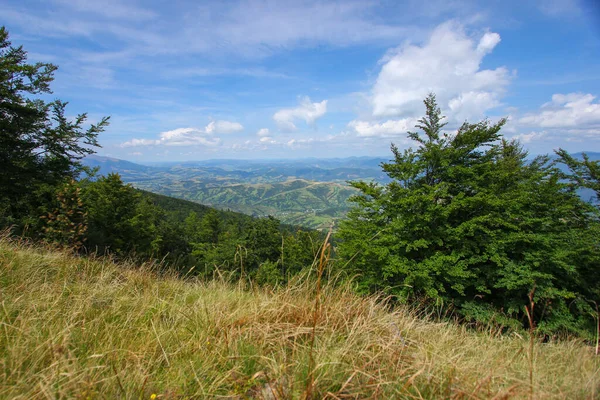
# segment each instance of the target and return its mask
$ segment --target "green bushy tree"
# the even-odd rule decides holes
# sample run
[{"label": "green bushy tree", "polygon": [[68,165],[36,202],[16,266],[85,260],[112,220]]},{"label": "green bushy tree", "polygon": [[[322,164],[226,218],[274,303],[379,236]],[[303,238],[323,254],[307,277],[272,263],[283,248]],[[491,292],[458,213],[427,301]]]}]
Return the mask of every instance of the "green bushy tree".
[{"label": "green bushy tree", "polygon": [[84,185],[82,196],[84,204],[88,214],[88,226],[87,243],[91,250],[97,250],[101,253],[108,252],[118,255],[134,254],[141,257],[156,256],[160,247],[161,238],[157,233],[157,221],[160,216],[160,210],[141,197],[139,192],[129,185],[124,185],[118,174],[111,174]]},{"label": "green bushy tree", "polygon": [[317,231],[308,231],[300,229],[293,233],[288,233],[284,238],[282,257],[282,270],[285,278],[289,278],[298,273],[304,269],[311,267],[315,260],[320,247],[324,239],[322,234]]},{"label": "green bushy tree", "polygon": [[56,195],[55,206],[51,211],[41,217],[43,226],[43,235],[45,240],[77,250],[84,246],[86,240],[87,228],[87,214],[81,196],[81,189],[77,183],[73,180],[56,189]]},{"label": "green bushy tree", "polygon": [[528,163],[526,154],[517,142],[503,139],[500,131],[506,120],[496,122],[464,123],[454,136],[444,132],[443,118],[434,95],[425,98],[426,114],[416,127],[421,131],[408,134],[418,147],[402,151],[392,144],[393,161],[381,165],[392,181],[384,186],[369,182],[352,182],[362,193],[352,198],[355,206],[341,226],[338,236],[342,239],[338,252],[349,274],[357,276],[358,289],[363,292],[383,291],[404,300],[416,297],[424,297],[454,307],[464,318],[482,321],[523,321],[527,295],[535,287],[539,327],[548,331],[584,331],[590,321],[585,311],[587,301],[597,295],[583,280],[584,272],[596,261],[598,252],[583,236],[598,228],[592,207],[581,200],[565,181],[547,157],[539,157]]},{"label": "green bushy tree", "polygon": [[67,103],[57,100],[48,103],[34,96],[51,92],[50,85],[57,67],[48,63],[27,64],[27,52],[21,47],[13,47],[8,39],[8,32],[4,27],[0,27],[0,172],[0,225],[22,225],[31,221],[35,223],[47,205],[46,201],[55,188],[65,182],[77,177],[82,168],[79,161],[83,156],[93,153],[92,147],[98,147],[97,136],[108,124],[108,118],[104,118],[97,124],[92,125],[87,129],[82,129],[87,117],[85,113],[78,116],[72,121],[64,115]]}]

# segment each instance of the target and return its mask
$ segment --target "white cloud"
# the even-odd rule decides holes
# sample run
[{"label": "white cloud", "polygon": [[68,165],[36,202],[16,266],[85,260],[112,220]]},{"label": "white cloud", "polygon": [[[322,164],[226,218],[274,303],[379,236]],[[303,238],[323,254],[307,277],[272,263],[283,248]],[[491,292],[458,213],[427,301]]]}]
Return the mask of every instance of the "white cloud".
[{"label": "white cloud", "polygon": [[259,141],[264,144],[273,144],[277,143],[272,137],[268,136],[262,136]]},{"label": "white cloud", "polygon": [[[346,132],[344,132],[337,134],[331,134],[314,138],[313,137],[301,138],[293,138],[287,141],[286,146],[293,148],[309,147],[311,146],[316,149],[319,148],[325,149],[329,149],[333,146],[338,144],[342,144],[344,145],[349,144],[348,140],[350,137],[350,133]],[[328,145],[320,145],[324,143]]]},{"label": "white cloud", "polygon": [[263,128],[258,131],[257,132],[257,136],[262,137],[269,136],[270,134],[270,132],[268,128]]},{"label": "white cloud", "polygon": [[278,111],[273,115],[273,119],[281,130],[288,131],[295,131],[297,128],[293,121],[304,120],[307,124],[312,125],[314,124],[316,120],[325,115],[327,108],[327,99],[320,102],[312,103],[309,97],[306,96],[301,98],[300,97],[299,106],[295,108],[282,109]]},{"label": "white cloud", "polygon": [[159,134],[159,139],[154,140],[150,139],[133,139],[120,145],[121,148],[146,146],[190,146],[199,145],[212,147],[220,144],[221,140],[218,138],[212,137],[206,131],[195,128],[179,128],[169,131],[163,132]]},{"label": "white cloud", "polygon": [[520,141],[522,143],[530,143],[547,137],[548,133],[546,131],[538,132],[533,131],[529,133],[524,133],[513,136],[512,139],[516,139]]},{"label": "white cloud", "polygon": [[473,91],[461,93],[456,97],[452,98],[448,103],[448,108],[453,119],[457,121],[463,121],[484,116],[486,111],[499,105],[496,94],[488,92],[480,92]]},{"label": "white cloud", "polygon": [[562,128],[570,128],[578,130],[583,130],[596,129],[600,128],[600,103],[594,101],[596,97],[591,94],[574,93],[568,94],[554,94],[551,101],[543,105],[538,113],[534,113],[528,114],[519,119],[519,123],[528,126],[532,126],[551,129]]},{"label": "white cloud", "polygon": [[406,119],[394,120],[390,120],[380,123],[375,123],[366,121],[354,120],[348,124],[349,127],[356,131],[357,135],[361,137],[393,137],[401,135],[405,135],[408,131],[412,129],[417,121],[411,118],[404,118]]},{"label": "white cloud", "polygon": [[293,148],[304,146],[311,144],[316,141],[314,138],[307,138],[305,139],[292,139],[287,142],[287,146]]},{"label": "white cloud", "polygon": [[480,118],[484,112],[499,105],[499,100],[510,80],[509,71],[504,67],[482,70],[480,66],[485,55],[490,53],[500,41],[500,37],[497,33],[487,32],[477,41],[467,36],[462,26],[454,22],[447,22],[437,27],[430,36],[428,41],[421,46],[406,44],[388,53],[382,60],[383,65],[373,88],[371,100],[374,117],[413,117],[421,114],[423,110],[422,102],[429,92],[434,92],[441,107],[452,111],[452,117],[457,121],[468,119]]},{"label": "white cloud", "polygon": [[213,121],[208,124],[205,128],[205,132],[209,134],[228,134],[243,131],[244,127],[240,123],[220,120],[221,121]]},{"label": "white cloud", "polygon": [[220,139],[205,136],[208,133],[194,128],[180,128],[177,129],[161,133],[157,144],[163,144],[169,146],[186,146],[195,145],[214,146],[220,144]]},{"label": "white cloud", "polygon": [[151,145],[155,145],[157,141],[156,140],[148,139],[138,139],[134,138],[129,141],[125,142],[119,146],[123,148],[132,147],[147,146]]},{"label": "white cloud", "polygon": [[159,138],[155,140],[151,139],[133,139],[123,143],[119,146],[123,148],[129,147],[150,146],[189,146],[198,145],[214,147],[220,144],[221,140],[212,136],[216,134],[228,134],[242,131],[244,128],[240,123],[221,120],[217,121],[212,121],[203,129],[194,128],[190,127],[186,128],[180,128],[160,133]]}]

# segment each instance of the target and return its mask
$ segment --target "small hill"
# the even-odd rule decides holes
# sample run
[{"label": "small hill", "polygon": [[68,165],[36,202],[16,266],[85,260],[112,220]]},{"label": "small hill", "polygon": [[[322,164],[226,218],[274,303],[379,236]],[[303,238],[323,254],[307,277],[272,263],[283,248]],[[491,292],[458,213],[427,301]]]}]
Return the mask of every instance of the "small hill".
[{"label": "small hill", "polygon": [[592,399],[600,393],[600,361],[589,346],[577,341],[534,343],[532,385],[530,388],[529,340],[517,334],[502,336],[492,331],[471,331],[452,323],[428,322],[403,307],[391,311],[375,297],[359,297],[346,288],[325,287],[311,351],[315,287],[305,280],[275,291],[259,289],[243,290],[243,285],[217,281],[182,280],[172,276],[158,275],[150,265],[117,264],[105,259],[76,258],[67,254],[0,239],[0,398],[111,398],[168,399],[185,398],[276,399],[303,398],[306,394],[309,359],[315,357],[313,398],[489,398]]},{"label": "small hill", "polygon": [[[167,213],[169,217],[182,224],[192,212],[201,218],[208,212],[212,210],[217,212],[221,221],[226,222],[237,222],[239,226],[243,226],[249,223],[256,218],[246,213],[233,211],[226,209],[219,209],[204,205],[196,202],[150,192],[139,189],[135,189],[140,192],[142,196],[146,198],[153,204],[159,207]],[[310,231],[310,228],[304,228],[298,225],[281,223],[279,228],[283,231],[294,232],[299,230]]]},{"label": "small hill", "polygon": [[[208,212],[214,209],[214,208],[195,202],[154,193],[138,189],[142,196],[148,199],[153,204],[158,206],[178,221],[183,222],[192,212],[196,213],[199,217],[203,217]],[[221,210],[216,210],[220,214],[220,218],[225,221],[237,220],[249,221],[252,217],[243,213]]]},{"label": "small hill", "polygon": [[286,182],[258,184],[242,184],[215,186],[201,182],[187,181],[181,182],[177,187],[167,187],[155,186],[153,190],[166,195],[193,201],[221,209],[228,209],[256,216],[262,216],[273,215],[284,223],[303,226],[311,228],[323,228],[328,227],[330,223],[343,217],[349,208],[347,200],[350,196],[358,192],[350,186],[329,182],[314,182],[303,180],[291,180]]}]

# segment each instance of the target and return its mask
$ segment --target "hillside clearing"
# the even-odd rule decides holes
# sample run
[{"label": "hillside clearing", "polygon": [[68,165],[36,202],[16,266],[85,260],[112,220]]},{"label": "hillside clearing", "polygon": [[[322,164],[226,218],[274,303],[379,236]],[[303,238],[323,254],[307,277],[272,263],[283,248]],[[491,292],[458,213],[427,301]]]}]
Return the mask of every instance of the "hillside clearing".
[{"label": "hillside clearing", "polygon": [[[204,282],[157,275],[150,267],[73,257],[65,253],[15,243],[2,238],[0,245],[0,397],[18,399],[59,398],[149,398],[154,394],[161,398],[256,398],[275,399],[300,398],[305,395],[314,304],[314,287],[305,281],[280,290],[248,289],[218,280]],[[376,297],[359,297],[346,288],[327,287],[322,294],[322,308],[316,332],[314,398],[528,398],[531,393],[529,382],[528,340],[517,335],[500,336],[487,332],[474,332],[451,323],[431,323],[402,308],[391,312]],[[600,393],[600,359],[594,356],[593,349],[578,340],[535,345],[533,398],[592,399]]]}]

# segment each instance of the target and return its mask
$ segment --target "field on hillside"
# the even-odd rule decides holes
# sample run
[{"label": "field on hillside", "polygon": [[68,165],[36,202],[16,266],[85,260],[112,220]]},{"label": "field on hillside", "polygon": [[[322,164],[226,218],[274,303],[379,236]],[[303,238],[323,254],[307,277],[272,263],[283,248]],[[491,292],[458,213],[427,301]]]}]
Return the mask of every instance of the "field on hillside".
[{"label": "field on hillside", "polygon": [[[321,297],[322,305],[316,326],[312,351],[315,288],[307,279],[274,291],[218,280],[203,282],[159,274],[149,265],[136,266],[69,256],[63,253],[1,240],[0,252],[0,398],[25,399],[64,398],[163,398],[252,398],[275,399],[303,398],[310,390],[314,398],[437,398],[478,399],[482,398],[593,399],[600,393],[600,360],[590,347],[578,341],[542,344],[536,341],[531,355],[528,338],[518,335],[500,336],[490,331],[475,332],[451,323],[428,322],[407,309],[388,310],[376,297],[359,297],[346,288],[325,287]],[[311,354],[314,359],[313,383],[308,379]]]}]

